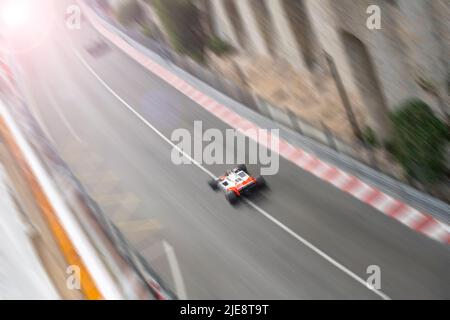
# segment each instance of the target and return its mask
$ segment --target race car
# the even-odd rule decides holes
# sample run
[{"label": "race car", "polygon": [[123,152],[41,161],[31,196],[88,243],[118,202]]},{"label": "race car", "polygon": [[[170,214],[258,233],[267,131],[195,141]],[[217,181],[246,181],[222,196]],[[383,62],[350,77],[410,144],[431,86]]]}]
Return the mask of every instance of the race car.
[{"label": "race car", "polygon": [[246,165],[239,165],[238,167],[232,170],[228,170],[224,175],[216,179],[210,179],[209,184],[214,191],[220,189],[224,191],[226,199],[232,204],[235,204],[242,195],[250,193],[256,189],[264,188],[266,185],[265,179],[261,176],[254,177],[249,174]]}]

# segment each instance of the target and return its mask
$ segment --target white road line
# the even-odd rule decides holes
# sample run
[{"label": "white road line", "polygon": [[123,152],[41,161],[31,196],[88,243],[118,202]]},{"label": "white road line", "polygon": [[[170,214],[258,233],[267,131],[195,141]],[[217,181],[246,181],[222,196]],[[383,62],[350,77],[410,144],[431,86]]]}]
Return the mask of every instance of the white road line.
[{"label": "white road line", "polygon": [[[272,216],[264,210],[248,199],[244,199],[247,204],[248,204],[258,212],[281,228],[300,242],[322,257],[333,265],[358,282],[380,297],[385,300],[390,300],[390,297],[381,291],[369,286],[366,281],[354,273],[321,250],[299,235]],[[137,112],[110,87],[109,87],[83,58],[80,53],[73,48],[74,53],[80,61],[90,72],[105,88],[108,91],[122,103],[126,107],[149,127],[159,136],[170,145],[182,154],[200,169],[215,180],[217,177],[177,146],[169,139],[166,137],[143,117]]]},{"label": "white road line", "polygon": [[30,106],[30,110],[33,115],[47,138],[50,141],[55,145],[56,145],[48,129],[44,123],[36,105],[37,105],[35,100],[32,94],[28,91],[28,87],[25,83],[25,77],[29,80],[25,75],[25,74],[21,68],[17,67],[16,70],[21,69],[17,71],[21,74],[17,77],[16,81],[19,87],[20,92],[24,95],[28,105]]},{"label": "white road line", "polygon": [[42,87],[43,87],[47,97],[50,101],[50,104],[55,111],[62,120],[64,124],[72,135],[80,144],[84,144],[83,141],[77,134],[67,120],[62,113],[59,106],[56,102],[52,93],[48,87],[47,83],[43,81]]},{"label": "white road line", "polygon": [[278,226],[314,252],[322,257],[336,267],[358,282],[365,286],[383,299],[386,300],[391,300],[391,298],[381,291],[369,286],[369,285],[366,281],[338,262],[316,247],[308,241],[296,233],[288,227],[275,218],[259,207],[252,202],[247,199],[243,199],[247,203],[261,214]]},{"label": "white road line", "polygon": [[137,112],[125,101],[106,84],[87,63],[78,52],[73,49],[75,54],[82,63],[101,84],[115,97],[136,116],[155,132],[159,136],[181,154],[202,170],[204,172],[214,179],[217,177],[199,163],[193,158],[186,153],[169,139],[165,136],[157,129],[143,117]]},{"label": "white road line", "polygon": [[168,258],[170,268],[174,279],[175,287],[177,294],[178,298],[182,300],[187,300],[187,296],[185,287],[180,268],[173,248],[167,241],[163,240],[162,243],[165,251]]}]

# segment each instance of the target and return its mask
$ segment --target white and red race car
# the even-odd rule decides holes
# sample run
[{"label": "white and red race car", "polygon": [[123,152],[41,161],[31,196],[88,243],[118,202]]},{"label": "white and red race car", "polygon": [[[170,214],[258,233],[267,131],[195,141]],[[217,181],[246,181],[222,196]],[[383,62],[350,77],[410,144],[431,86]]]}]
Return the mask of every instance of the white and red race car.
[{"label": "white and red race car", "polygon": [[235,204],[240,197],[244,194],[247,194],[257,189],[265,187],[266,185],[265,179],[261,176],[254,177],[249,174],[247,169],[245,165],[239,165],[238,167],[232,170],[228,170],[224,175],[216,179],[209,180],[209,185],[215,190],[222,189],[225,193],[225,197],[231,204]]}]

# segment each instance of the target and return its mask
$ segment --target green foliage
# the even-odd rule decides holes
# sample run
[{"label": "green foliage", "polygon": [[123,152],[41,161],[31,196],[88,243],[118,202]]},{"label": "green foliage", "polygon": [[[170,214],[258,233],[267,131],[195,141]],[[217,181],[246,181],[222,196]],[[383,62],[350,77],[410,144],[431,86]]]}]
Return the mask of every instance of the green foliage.
[{"label": "green foliage", "polygon": [[363,132],[363,139],[365,143],[374,148],[376,148],[380,146],[378,139],[376,136],[376,135],[372,128],[368,127],[366,127]]},{"label": "green foliage", "polygon": [[201,24],[201,15],[199,10],[194,4],[192,0],[154,0],[152,2],[169,36],[171,44],[177,52],[191,56],[194,59],[200,62],[204,62],[204,49],[206,45],[206,36]]},{"label": "green foliage", "polygon": [[142,24],[141,27],[141,31],[145,36],[149,38],[154,39],[156,38],[155,33],[151,27],[150,27],[146,24]]},{"label": "green foliage", "polygon": [[213,52],[219,56],[227,54],[233,51],[233,47],[223,40],[218,37],[213,37],[209,39],[208,44],[208,48]]},{"label": "green foliage", "polygon": [[142,20],[143,13],[137,1],[135,0],[129,0],[120,5],[116,13],[118,21],[123,25],[127,26],[134,22],[138,22]]},{"label": "green foliage", "polygon": [[404,169],[409,176],[423,183],[433,183],[437,182],[443,178],[446,172],[446,146],[450,138],[449,129],[445,123],[435,116],[429,106],[424,102],[418,99],[410,99],[402,104],[397,111],[392,113],[390,117],[393,129],[391,138],[388,143],[390,151]]}]

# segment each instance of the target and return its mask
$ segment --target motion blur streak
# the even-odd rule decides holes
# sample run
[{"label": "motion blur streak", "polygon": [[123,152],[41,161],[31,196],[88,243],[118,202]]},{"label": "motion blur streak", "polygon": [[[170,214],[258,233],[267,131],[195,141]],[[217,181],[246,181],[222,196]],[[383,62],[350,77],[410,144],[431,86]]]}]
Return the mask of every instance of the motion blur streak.
[{"label": "motion blur streak", "polygon": [[43,191],[27,162],[24,158],[22,152],[16,143],[10,131],[3,118],[0,118],[0,131],[1,135],[6,142],[16,160],[20,165],[32,189],[35,198],[40,207],[42,214],[44,215],[48,222],[56,240],[60,246],[61,250],[67,261],[68,265],[73,265],[79,267],[82,275],[81,280],[81,289],[87,299],[97,300],[103,298],[92,278],[84,263],[80,258],[70,239],[61,225],[48,198]]},{"label": "motion blur streak", "polygon": [[[257,205],[250,200],[246,199],[245,201],[258,212],[303,244],[345,273],[358,282],[365,286],[366,282],[347,268],[300,236]],[[184,152],[175,145],[166,137],[141,116],[126,102],[111,89],[92,69],[76,51],[75,53],[80,60],[93,75],[99,80],[102,85],[131,111],[165,141],[175,148],[200,169],[215,180],[217,177],[207,169]],[[371,287],[369,289],[386,301],[391,299],[381,291]]]},{"label": "motion blur streak", "polygon": [[[194,121],[202,121],[205,128],[215,128],[225,133],[229,126],[131,59],[104,39],[88,22],[83,22],[81,30],[67,30],[63,20],[65,10],[73,1],[53,1],[58,18],[51,33],[40,45],[16,55],[22,71],[23,86],[35,101],[36,112],[63,157],[86,186],[105,213],[113,219],[126,236],[163,280],[176,292],[179,277],[175,277],[164,249],[168,243],[175,253],[184,284],[183,295],[190,299],[334,299],[380,299],[378,295],[350,277],[305,245],[309,242],[341,263],[360,279],[368,279],[368,266],[377,265],[381,271],[381,291],[393,299],[424,298],[450,298],[450,289],[445,281],[450,263],[449,247],[422,236],[282,158],[278,175],[267,177],[269,189],[250,199],[257,207],[245,202],[235,208],[231,207],[221,195],[212,193],[207,183],[208,176],[192,165],[176,166],[170,161],[171,147],[160,136],[169,137],[175,129],[184,128],[193,133]],[[72,45],[95,73],[117,96],[112,95],[84,66],[71,49]],[[269,213],[278,222],[306,241],[300,242],[260,213],[257,208]],[[217,164],[204,166],[206,170],[216,176],[224,173],[229,166]],[[142,121],[126,109],[119,98],[162,134],[158,136]],[[154,220],[158,221],[143,231],[135,226],[143,226]],[[224,153],[234,152],[225,142]],[[48,106],[52,100],[60,113]],[[98,54],[92,54],[92,47],[101,48]],[[249,166],[249,171],[258,171],[258,166]]]},{"label": "motion blur streak", "polygon": [[[17,53],[31,50],[44,42],[46,38],[50,36],[55,17],[53,8],[48,1],[32,0],[0,0],[0,30],[3,32],[1,36],[10,39],[14,39],[13,46],[8,46],[7,49],[11,53]],[[6,50],[3,45],[0,50]]]}]

